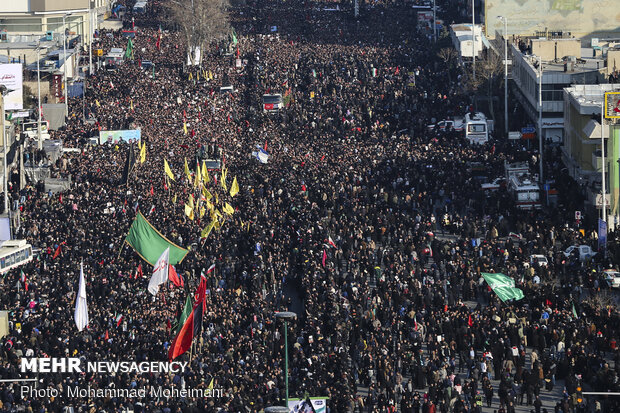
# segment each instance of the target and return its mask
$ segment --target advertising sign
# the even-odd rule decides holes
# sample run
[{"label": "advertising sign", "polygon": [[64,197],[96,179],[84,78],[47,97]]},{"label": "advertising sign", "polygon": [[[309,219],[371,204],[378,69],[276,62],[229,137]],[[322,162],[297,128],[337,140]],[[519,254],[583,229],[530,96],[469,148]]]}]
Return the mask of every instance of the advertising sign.
[{"label": "advertising sign", "polygon": [[310,400],[312,407],[308,406],[307,400],[301,399],[289,399],[288,404],[291,413],[312,413],[313,408],[316,413],[325,413],[326,411],[327,402],[328,398],[324,397],[311,397]]},{"label": "advertising sign", "polygon": [[107,131],[103,130],[99,132],[99,143],[102,144],[107,142],[115,144],[121,141],[126,142],[139,141],[141,137],[141,132],[140,128],[135,130],[123,130]]},{"label": "advertising sign", "polygon": [[0,64],[0,85],[4,85],[11,92],[6,95],[4,100],[5,110],[19,110],[23,109],[22,70],[22,66],[19,62],[14,64]]},{"label": "advertising sign", "polygon": [[605,118],[620,118],[620,92],[606,92],[605,95]]},{"label": "advertising sign", "polygon": [[599,250],[604,249],[602,250],[606,249],[607,241],[607,222],[599,218],[598,223],[598,248]]}]

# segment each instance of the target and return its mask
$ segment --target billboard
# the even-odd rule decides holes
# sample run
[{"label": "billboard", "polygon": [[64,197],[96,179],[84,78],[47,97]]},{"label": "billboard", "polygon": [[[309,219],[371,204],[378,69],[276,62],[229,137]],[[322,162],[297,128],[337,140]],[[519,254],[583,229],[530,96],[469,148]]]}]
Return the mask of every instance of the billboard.
[{"label": "billboard", "polygon": [[485,9],[487,37],[495,38],[497,32],[503,33],[504,25],[496,16],[506,17],[508,35],[534,35],[536,31],[563,32],[569,32],[576,37],[598,32],[620,32],[620,11],[617,0],[486,0]]},{"label": "billboard", "polygon": [[313,408],[316,413],[325,413],[327,410],[327,397],[309,397],[311,404],[312,402],[312,407],[308,406],[306,400],[302,399],[288,399],[288,408],[290,409],[290,413],[312,413]]},{"label": "billboard", "polygon": [[4,85],[8,89],[13,91],[5,96],[4,104],[5,110],[19,110],[23,109],[22,65],[19,62],[14,64],[0,64],[0,85]]},{"label": "billboard", "polygon": [[117,130],[109,131],[103,130],[99,132],[99,143],[102,144],[107,142],[115,144],[121,141],[126,142],[139,141],[141,138],[141,132],[140,128],[135,130]]},{"label": "billboard", "polygon": [[606,92],[605,95],[605,118],[620,118],[620,92]]}]

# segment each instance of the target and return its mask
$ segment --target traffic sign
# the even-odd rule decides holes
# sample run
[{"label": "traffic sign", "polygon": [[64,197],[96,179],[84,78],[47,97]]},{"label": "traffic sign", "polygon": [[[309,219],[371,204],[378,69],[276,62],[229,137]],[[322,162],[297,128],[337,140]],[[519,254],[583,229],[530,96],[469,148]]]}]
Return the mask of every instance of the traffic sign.
[{"label": "traffic sign", "polygon": [[550,185],[548,184],[544,184],[544,189],[545,191],[549,191],[550,187]]},{"label": "traffic sign", "polygon": [[529,127],[524,127],[521,129],[521,133],[524,134],[529,134],[536,133],[536,129],[533,127],[527,126]]}]

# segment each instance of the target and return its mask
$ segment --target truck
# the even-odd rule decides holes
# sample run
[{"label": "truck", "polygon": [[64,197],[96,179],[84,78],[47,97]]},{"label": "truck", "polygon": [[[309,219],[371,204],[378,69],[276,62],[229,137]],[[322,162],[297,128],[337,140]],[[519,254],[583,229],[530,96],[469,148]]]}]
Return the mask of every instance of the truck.
[{"label": "truck", "polygon": [[517,208],[528,210],[537,209],[541,208],[540,193],[540,187],[532,175],[528,171],[528,173],[513,174],[508,182],[508,190],[515,201]]}]

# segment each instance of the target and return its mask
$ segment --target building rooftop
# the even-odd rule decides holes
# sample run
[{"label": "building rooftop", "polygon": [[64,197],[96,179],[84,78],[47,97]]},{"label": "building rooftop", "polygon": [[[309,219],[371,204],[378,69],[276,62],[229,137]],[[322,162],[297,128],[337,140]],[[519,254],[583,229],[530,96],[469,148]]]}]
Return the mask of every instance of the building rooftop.
[{"label": "building rooftop", "polygon": [[620,84],[600,84],[596,85],[590,84],[584,85],[574,85],[564,89],[569,96],[577,104],[582,114],[591,114],[596,113],[600,114],[605,92],[620,92]]}]

